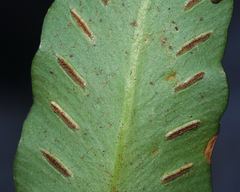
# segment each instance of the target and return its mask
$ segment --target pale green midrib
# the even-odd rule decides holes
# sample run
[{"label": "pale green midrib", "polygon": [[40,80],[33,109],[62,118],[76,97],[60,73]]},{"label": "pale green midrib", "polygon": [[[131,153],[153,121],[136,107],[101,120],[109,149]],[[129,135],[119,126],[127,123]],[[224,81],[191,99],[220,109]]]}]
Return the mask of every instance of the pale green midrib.
[{"label": "pale green midrib", "polygon": [[139,64],[138,60],[141,48],[141,42],[143,38],[144,30],[144,26],[143,26],[147,12],[150,2],[150,0],[143,0],[139,9],[137,19],[137,26],[134,33],[134,42],[131,48],[131,50],[129,60],[129,66],[130,64],[128,76],[126,80],[125,94],[123,104],[122,116],[121,116],[119,132],[118,137],[117,149],[115,161],[114,168],[112,176],[111,191],[115,191],[114,189],[117,185],[120,174],[121,166],[122,162],[122,158],[121,158],[124,151],[124,145],[127,133],[131,127],[134,101],[136,87],[137,71]]}]

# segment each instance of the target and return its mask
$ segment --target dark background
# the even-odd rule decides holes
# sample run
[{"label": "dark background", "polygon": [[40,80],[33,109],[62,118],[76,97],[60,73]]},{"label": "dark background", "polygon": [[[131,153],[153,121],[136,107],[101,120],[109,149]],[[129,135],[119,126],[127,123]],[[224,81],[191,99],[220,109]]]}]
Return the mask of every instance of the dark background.
[{"label": "dark background", "polygon": [[[14,192],[14,187],[12,179],[12,165],[20,135],[23,122],[29,110],[32,103],[30,69],[32,59],[38,47],[42,23],[45,13],[53,0],[10,0],[8,1],[1,1],[0,8],[0,37],[1,41],[0,64],[0,192]],[[221,132],[217,142],[213,157],[213,178],[214,192],[240,192],[240,99],[240,42],[240,4],[239,0],[235,0],[235,4],[233,17],[229,31],[228,43],[223,62],[230,86],[230,92],[229,105],[222,120],[221,127]]]}]

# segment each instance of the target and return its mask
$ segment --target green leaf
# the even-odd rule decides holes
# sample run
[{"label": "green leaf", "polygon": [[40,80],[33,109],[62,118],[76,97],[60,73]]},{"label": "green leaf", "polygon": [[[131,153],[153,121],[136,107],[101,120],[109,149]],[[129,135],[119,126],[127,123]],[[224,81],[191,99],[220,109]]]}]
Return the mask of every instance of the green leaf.
[{"label": "green leaf", "polygon": [[221,61],[226,41],[227,30],[232,10],[232,0],[217,1],[203,0],[90,0],[55,0],[48,13],[45,20],[40,48],[35,57],[32,68],[32,78],[34,101],[31,111],[25,123],[15,162],[14,172],[17,192],[142,192],[204,192],[211,192],[210,169],[210,157],[216,138],[220,118],[226,105],[227,97],[227,84]]}]

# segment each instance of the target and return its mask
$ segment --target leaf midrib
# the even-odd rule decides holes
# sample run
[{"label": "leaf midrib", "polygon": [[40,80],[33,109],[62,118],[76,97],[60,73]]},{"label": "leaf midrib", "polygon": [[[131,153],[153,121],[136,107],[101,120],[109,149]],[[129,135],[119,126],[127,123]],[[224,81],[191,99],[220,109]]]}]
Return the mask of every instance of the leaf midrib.
[{"label": "leaf midrib", "polygon": [[147,12],[150,2],[150,0],[143,0],[140,5],[137,18],[136,20],[137,22],[137,27],[135,27],[133,42],[133,44],[131,48],[129,59],[129,66],[130,64],[128,75],[126,79],[125,94],[123,102],[122,114],[119,127],[118,140],[114,168],[112,176],[111,191],[116,191],[117,184],[121,173],[120,173],[122,166],[122,156],[124,152],[124,143],[125,143],[128,131],[131,129],[133,110],[135,93],[136,89],[137,79],[137,72],[139,65],[139,58],[140,52],[142,45],[141,43],[143,38],[144,32],[144,23]]}]

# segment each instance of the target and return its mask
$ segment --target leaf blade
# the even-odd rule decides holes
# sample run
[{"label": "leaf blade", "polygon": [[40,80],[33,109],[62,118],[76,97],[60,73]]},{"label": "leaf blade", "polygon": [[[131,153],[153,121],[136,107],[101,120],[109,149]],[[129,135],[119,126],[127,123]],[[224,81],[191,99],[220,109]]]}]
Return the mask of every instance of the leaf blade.
[{"label": "leaf blade", "polygon": [[[79,5],[79,1],[70,1],[58,0],[53,5],[45,21],[41,46],[34,60],[33,69],[34,106],[25,124],[22,138],[17,155],[15,172],[18,191],[115,191],[176,191],[187,190],[190,185],[193,191],[211,191],[209,166],[204,155],[204,148],[212,136],[216,134],[219,118],[226,104],[227,91],[225,77],[220,65],[220,60],[224,47],[226,30],[230,17],[232,0],[226,1],[214,6],[210,1],[203,1],[188,11],[184,10],[184,1],[135,1],[117,2],[111,1],[104,5],[99,1],[84,1]],[[40,149],[45,149],[59,158],[61,163],[69,169],[73,176],[67,180],[51,168],[47,162],[43,160]],[[81,128],[78,132],[71,132],[62,121],[53,114],[48,104],[52,101],[58,103]],[[165,137],[166,133],[198,118],[202,122],[199,127],[171,141],[166,141]],[[87,83],[83,89],[73,82],[69,75],[74,73],[65,72],[60,68],[56,55],[60,55],[64,60],[71,62],[71,69],[75,69],[78,79],[82,76]],[[187,173],[167,184],[161,184],[161,178],[166,174],[180,169],[186,162],[194,167]],[[78,26],[71,14],[72,9],[81,20],[82,28]],[[199,71],[204,71],[204,77],[193,79]],[[198,36],[212,30],[211,36]],[[34,156],[31,161],[26,161],[26,155]],[[94,33],[94,43],[88,40]],[[177,85],[182,85],[180,91],[175,91]],[[228,15],[224,18],[219,18],[223,13]],[[206,50],[215,50],[209,55]],[[213,24],[212,18],[218,18]]]}]

